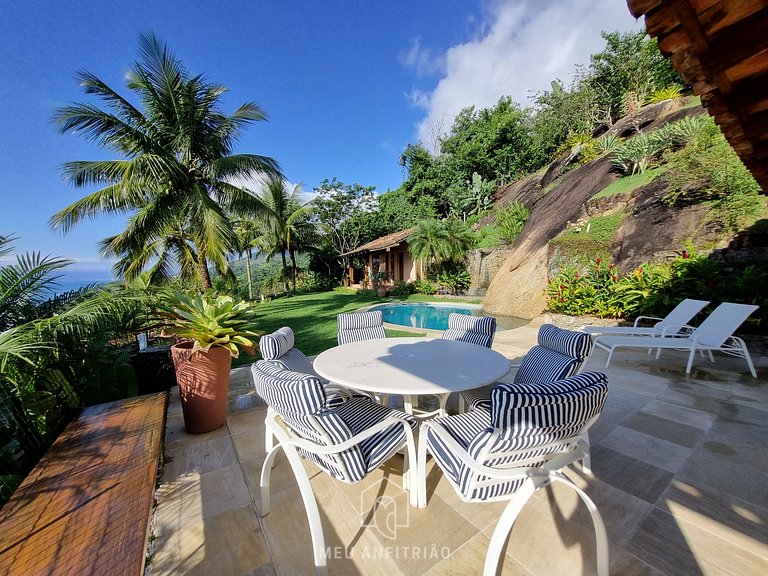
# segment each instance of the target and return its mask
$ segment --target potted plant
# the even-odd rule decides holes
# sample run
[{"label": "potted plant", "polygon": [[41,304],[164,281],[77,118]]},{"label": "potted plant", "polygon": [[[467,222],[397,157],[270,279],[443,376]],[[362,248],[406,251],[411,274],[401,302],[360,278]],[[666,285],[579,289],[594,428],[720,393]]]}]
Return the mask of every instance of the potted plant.
[{"label": "potted plant", "polygon": [[382,297],[386,296],[387,290],[384,284],[388,278],[387,272],[380,270],[373,274],[371,278],[373,287],[377,290],[378,297]]},{"label": "potted plant", "polygon": [[190,433],[202,433],[211,431],[224,425],[232,357],[238,357],[241,348],[250,352],[255,346],[254,338],[264,333],[253,330],[255,323],[255,309],[247,302],[235,302],[232,297],[208,292],[192,296],[177,291],[165,302],[158,307],[165,322],[163,333],[176,335],[181,341],[171,347],[186,430]]}]

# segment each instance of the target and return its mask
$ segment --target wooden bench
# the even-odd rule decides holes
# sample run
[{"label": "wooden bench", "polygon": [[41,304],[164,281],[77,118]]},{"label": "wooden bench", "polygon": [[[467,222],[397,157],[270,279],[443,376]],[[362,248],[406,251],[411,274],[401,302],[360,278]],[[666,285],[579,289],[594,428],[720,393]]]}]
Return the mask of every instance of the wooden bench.
[{"label": "wooden bench", "polygon": [[64,431],[0,511],[0,574],[7,575],[139,575],[143,573],[148,532],[163,435],[168,392],[164,392],[86,408]]}]

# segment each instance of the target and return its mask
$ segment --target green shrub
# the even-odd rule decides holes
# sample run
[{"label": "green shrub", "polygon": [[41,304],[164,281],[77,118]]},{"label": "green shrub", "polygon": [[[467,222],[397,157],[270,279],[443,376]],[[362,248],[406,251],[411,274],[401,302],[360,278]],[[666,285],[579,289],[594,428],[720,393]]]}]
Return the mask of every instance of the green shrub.
[{"label": "green shrub", "polygon": [[615,213],[593,218],[585,224],[566,231],[549,242],[553,245],[561,248],[573,256],[580,256],[593,259],[598,257],[602,258],[609,251],[615,232],[625,217],[623,213]]},{"label": "green shrub", "polygon": [[549,309],[554,312],[572,315],[596,315],[602,317],[619,317],[623,315],[621,299],[615,299],[613,288],[619,280],[613,263],[608,263],[597,257],[588,267],[583,268],[573,264],[564,266],[561,271],[548,285],[547,293]]},{"label": "green shrub", "polygon": [[656,103],[672,99],[679,99],[682,95],[682,87],[676,84],[673,84],[659,89],[653,92],[647,97],[645,101],[647,104]]},{"label": "green shrub", "polygon": [[713,218],[732,229],[738,229],[740,216],[756,218],[764,205],[757,197],[759,186],[728,143],[713,120],[708,117],[700,117],[701,127],[686,146],[679,150],[672,151],[665,156],[669,166],[669,170],[665,178],[668,184],[668,191],[662,200],[669,205],[676,205],[720,200],[731,196],[730,200],[713,204]]},{"label": "green shrub", "polygon": [[451,263],[446,265],[437,273],[436,282],[442,287],[449,289],[452,294],[457,294],[466,290],[471,285],[471,275],[462,265]]},{"label": "green shrub", "polygon": [[424,280],[417,280],[413,282],[413,285],[416,293],[426,295],[433,295],[437,293],[437,288],[434,283]]},{"label": "green shrub", "polygon": [[658,160],[662,151],[669,145],[665,134],[655,131],[647,134],[640,134],[623,142],[613,150],[613,165],[625,174],[643,173]]},{"label": "green shrub", "polygon": [[512,244],[519,235],[528,220],[530,213],[528,209],[520,202],[512,202],[507,205],[498,209],[496,213],[496,225],[500,239],[508,244]]},{"label": "green shrub", "polygon": [[396,282],[394,287],[389,290],[389,294],[392,296],[401,297],[405,297],[409,295],[417,292],[417,288],[415,282],[405,282],[401,280]]}]

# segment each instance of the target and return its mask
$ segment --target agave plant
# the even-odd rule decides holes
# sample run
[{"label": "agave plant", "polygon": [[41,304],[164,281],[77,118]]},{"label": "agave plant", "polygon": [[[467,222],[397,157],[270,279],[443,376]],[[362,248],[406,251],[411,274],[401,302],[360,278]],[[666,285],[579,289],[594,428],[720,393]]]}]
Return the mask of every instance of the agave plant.
[{"label": "agave plant", "polygon": [[644,173],[665,148],[669,145],[665,134],[656,131],[648,134],[640,134],[624,142],[620,145],[616,147],[613,153],[613,165],[626,174]]},{"label": "agave plant", "polygon": [[180,338],[194,341],[192,352],[207,351],[212,347],[226,348],[233,357],[237,358],[241,347],[248,351],[255,347],[255,339],[264,333],[254,329],[256,322],[256,311],[252,304],[244,301],[236,301],[229,295],[215,295],[210,291],[192,296],[176,291],[169,299],[158,306],[160,314],[166,324],[163,330],[164,334],[173,334]]}]

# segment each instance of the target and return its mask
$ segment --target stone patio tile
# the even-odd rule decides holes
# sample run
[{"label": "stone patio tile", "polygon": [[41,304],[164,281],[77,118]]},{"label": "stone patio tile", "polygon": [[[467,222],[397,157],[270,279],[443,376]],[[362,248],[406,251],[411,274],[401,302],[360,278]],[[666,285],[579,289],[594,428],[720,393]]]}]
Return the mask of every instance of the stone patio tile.
[{"label": "stone patio tile", "polygon": [[649,402],[640,409],[640,412],[675,421],[707,431],[718,417],[714,414],[692,409],[656,399]]},{"label": "stone patio tile", "polygon": [[704,436],[704,431],[699,428],[650,414],[639,412],[632,415],[623,422],[623,426],[685,447],[692,448],[696,446]]},{"label": "stone patio tile", "polygon": [[768,435],[765,430],[768,426],[768,411],[751,407],[729,404],[723,406],[710,430],[717,433],[764,447],[768,447]]},{"label": "stone patio tile", "polygon": [[160,536],[155,540],[155,551],[150,565],[154,574],[183,574],[191,576],[225,575],[238,576],[246,575],[272,576],[275,572],[265,540],[251,506],[245,506],[239,509],[229,510],[218,515],[187,523],[172,533]]},{"label": "stone patio tile", "polygon": [[247,434],[251,435],[256,434],[260,434],[263,440],[265,427],[264,426],[264,421],[267,412],[266,408],[261,407],[259,408],[231,413],[227,414],[227,424],[232,435]]},{"label": "stone patio tile", "polygon": [[[425,573],[425,576],[466,576],[472,574],[481,574],[483,569],[490,539],[484,533],[478,533],[466,543]],[[531,572],[511,558],[505,555],[502,559],[502,576],[534,576]]]},{"label": "stone patio tile", "polygon": [[[194,472],[201,474],[226,467],[236,463],[237,459],[233,443],[225,425],[220,429],[207,434],[189,435],[186,442],[180,442],[172,446],[167,446],[167,452],[173,459],[164,466],[163,480],[168,481],[172,480],[183,474]],[[223,429],[223,433],[218,432]]]},{"label": "stone patio tile", "polygon": [[751,443],[743,439],[710,432],[705,436],[700,445],[698,450],[716,456],[727,457],[731,461],[750,469],[754,469],[768,476],[768,447]]},{"label": "stone patio tile", "polygon": [[611,449],[641,461],[671,472],[677,472],[685,463],[691,452],[690,448],[641,432],[622,426],[618,426],[601,440],[600,445]]},{"label": "stone patio tile", "polygon": [[635,496],[649,503],[654,503],[666,489],[674,474],[661,468],[638,460],[614,450],[597,444],[591,448],[592,460],[592,470],[596,477],[622,491]]},{"label": "stone patio tile", "polygon": [[183,416],[181,412],[173,413],[169,411],[166,423],[166,428],[164,442],[165,447],[169,450],[178,445],[192,443],[199,441],[206,441],[215,438],[228,436],[229,432],[226,425],[207,433],[201,434],[190,434],[185,431]]},{"label": "stone patio tile", "polygon": [[694,451],[684,467],[678,474],[677,479],[696,484],[702,484],[763,507],[768,503],[768,475],[745,466],[736,452],[715,454],[705,440],[702,446]]},{"label": "stone patio tile", "polygon": [[610,558],[610,574],[617,576],[664,576],[664,574],[648,565],[636,556],[626,551],[621,551],[617,558]]},{"label": "stone patio tile", "polygon": [[700,484],[693,484],[674,480],[657,505],[674,516],[690,522],[738,546],[749,550],[768,559],[768,508],[761,507]]},{"label": "stone patio tile", "polygon": [[227,510],[237,509],[250,504],[251,500],[240,465],[236,463],[227,467],[202,474],[194,472],[182,475],[172,482],[164,483],[158,491],[158,498],[162,498],[164,505],[158,511],[156,521],[156,534],[163,534],[180,529],[188,523],[218,515]]},{"label": "stone patio tile", "polygon": [[649,402],[649,399],[645,396],[617,388],[609,379],[609,392],[602,412],[598,422],[604,421],[619,424],[623,422],[628,416]]},{"label": "stone patio tile", "polygon": [[697,524],[672,515],[655,507],[628,545],[627,550],[658,570],[667,574],[710,574],[740,576],[751,574],[765,574],[768,570],[768,559],[745,549],[736,547],[730,542],[701,527]]}]

